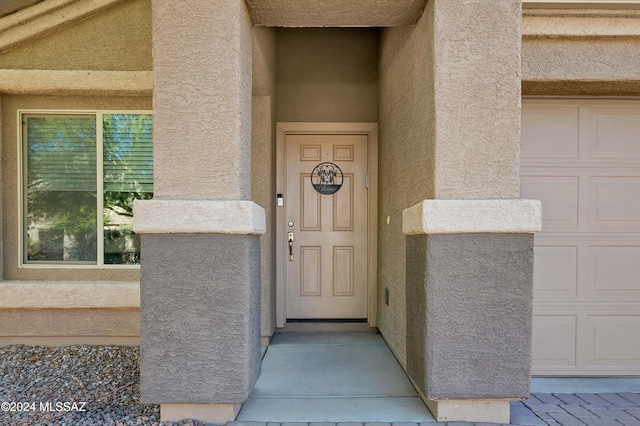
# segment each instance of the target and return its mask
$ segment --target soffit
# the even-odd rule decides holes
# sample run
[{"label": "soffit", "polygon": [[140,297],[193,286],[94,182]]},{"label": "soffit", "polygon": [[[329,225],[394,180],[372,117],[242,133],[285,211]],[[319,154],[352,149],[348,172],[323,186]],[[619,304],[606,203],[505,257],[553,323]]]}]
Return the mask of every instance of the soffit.
[{"label": "soffit", "polygon": [[247,6],[254,25],[264,26],[295,27],[382,27],[405,25],[415,23],[419,19],[426,4],[426,0],[282,0],[245,0]]}]

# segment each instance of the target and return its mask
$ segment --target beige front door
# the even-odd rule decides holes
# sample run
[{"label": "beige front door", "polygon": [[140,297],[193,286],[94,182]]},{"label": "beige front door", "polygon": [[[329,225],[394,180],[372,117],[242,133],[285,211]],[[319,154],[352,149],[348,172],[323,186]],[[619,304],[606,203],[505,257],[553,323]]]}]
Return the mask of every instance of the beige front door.
[{"label": "beige front door", "polygon": [[[367,151],[367,134],[287,134],[285,140],[285,239],[286,313],[288,319],[366,319],[368,309],[368,269],[367,232],[368,228]],[[312,183],[342,184],[334,194],[321,194]],[[312,177],[314,170],[323,172]],[[322,163],[329,163],[322,167],[316,167]]]}]

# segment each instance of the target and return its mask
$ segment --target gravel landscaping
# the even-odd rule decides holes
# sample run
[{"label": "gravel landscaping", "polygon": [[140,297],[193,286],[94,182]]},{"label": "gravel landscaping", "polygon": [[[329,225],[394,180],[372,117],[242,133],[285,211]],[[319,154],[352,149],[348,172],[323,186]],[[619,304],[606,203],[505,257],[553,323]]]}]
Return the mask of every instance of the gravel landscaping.
[{"label": "gravel landscaping", "polygon": [[198,421],[184,421],[177,423],[161,423],[159,405],[145,405],[140,402],[139,377],[139,348],[114,346],[72,346],[55,348],[15,345],[0,348],[0,401],[1,405],[0,425],[137,425],[186,425],[201,426],[206,424]]}]

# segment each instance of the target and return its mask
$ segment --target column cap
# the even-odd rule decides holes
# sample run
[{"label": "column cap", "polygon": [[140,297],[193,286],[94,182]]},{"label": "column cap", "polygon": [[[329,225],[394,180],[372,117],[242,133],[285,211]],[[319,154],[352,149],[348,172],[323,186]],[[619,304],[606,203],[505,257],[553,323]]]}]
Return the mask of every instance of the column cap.
[{"label": "column cap", "polygon": [[541,202],[537,200],[509,199],[499,200],[425,200],[403,211],[403,233],[407,235],[436,234],[473,233],[534,233],[541,230],[542,220],[542,213]]},{"label": "column cap", "polygon": [[252,201],[238,200],[135,200],[134,205],[134,218],[133,231],[140,234],[149,233],[159,234],[174,233],[207,233],[230,234],[252,234],[259,235],[266,232],[266,222],[264,209]]}]

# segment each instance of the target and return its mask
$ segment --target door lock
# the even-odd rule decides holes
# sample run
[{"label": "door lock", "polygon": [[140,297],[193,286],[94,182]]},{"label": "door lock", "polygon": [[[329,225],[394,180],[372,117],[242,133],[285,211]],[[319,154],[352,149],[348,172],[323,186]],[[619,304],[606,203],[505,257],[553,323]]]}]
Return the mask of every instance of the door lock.
[{"label": "door lock", "polygon": [[289,232],[288,235],[288,239],[289,257],[289,261],[293,261],[294,260],[293,249],[294,234],[293,232]]}]

